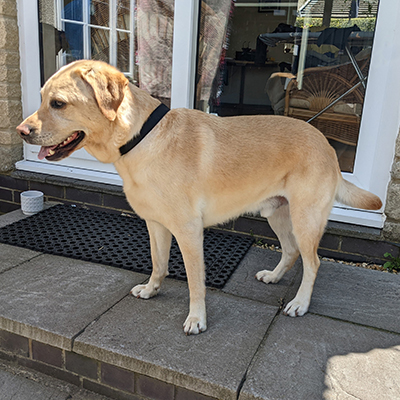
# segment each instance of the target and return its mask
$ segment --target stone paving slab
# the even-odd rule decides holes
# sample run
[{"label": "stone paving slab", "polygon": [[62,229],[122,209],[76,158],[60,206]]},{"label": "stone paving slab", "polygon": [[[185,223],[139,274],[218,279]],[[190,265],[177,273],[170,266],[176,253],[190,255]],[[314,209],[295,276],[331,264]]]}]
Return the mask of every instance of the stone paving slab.
[{"label": "stone paving slab", "polygon": [[331,262],[322,262],[314,288],[309,311],[318,314],[353,322],[394,332],[400,333],[400,275],[394,274]]},{"label": "stone paving slab", "polygon": [[27,249],[21,248],[16,247],[0,243],[0,273],[1,273],[9,269],[19,265],[31,259],[40,255],[41,253]]},{"label": "stone paving slab", "polygon": [[188,311],[188,292],[186,283],[167,279],[158,296],[148,300],[137,299],[132,297],[125,298],[105,314],[94,324],[90,326],[75,340],[73,351],[142,374],[206,395],[226,400],[236,399],[236,392],[248,366],[278,309],[259,302],[235,297],[210,288],[207,292],[208,330],[200,335],[190,336],[184,335],[182,326]]},{"label": "stone paving slab", "polygon": [[38,372],[26,369],[0,360],[0,400],[111,400],[108,398],[79,388],[71,384],[61,381]]},{"label": "stone paving slab", "polygon": [[22,219],[27,218],[27,216],[23,214],[21,209],[19,209],[9,213],[1,215],[0,220],[0,228],[18,221]]},{"label": "stone paving slab", "polygon": [[[21,209],[16,210],[0,216],[0,228],[18,221],[22,219],[28,218],[28,216],[24,214],[23,213]],[[44,209],[46,209],[54,206],[61,203],[57,202],[45,202],[44,205]]]},{"label": "stone paving slab", "polygon": [[315,315],[308,314],[300,318],[291,318],[280,315],[274,324],[265,342],[260,349],[250,369],[238,400],[297,400],[301,399],[314,400],[338,400],[351,399],[374,400],[378,399],[393,400],[400,398],[400,377],[398,371],[400,363],[400,335],[395,334]]},{"label": "stone paving slab", "polygon": [[22,400],[66,400],[69,395],[44,386],[36,382],[28,380],[22,377],[14,375],[12,373],[0,370],[0,400],[11,400],[15,399]]},{"label": "stone paving slab", "polygon": [[[265,284],[259,281],[255,277],[256,273],[262,270],[273,270],[279,262],[281,257],[281,253],[257,247],[252,247],[240,264],[223,289],[224,292],[262,302],[275,306],[280,306],[290,287],[292,287],[296,277],[301,273],[301,264],[300,257],[292,269],[285,274],[279,283],[275,284]],[[294,287],[297,290],[298,285]]]},{"label": "stone paving slab", "polygon": [[0,285],[0,328],[38,341],[70,350],[72,339],[90,323],[129,293],[130,289],[136,284],[143,282],[147,276],[119,269],[86,262],[49,255],[40,255],[32,260],[1,274]]},{"label": "stone paving slab", "polygon": [[[353,322],[394,332],[400,333],[400,306],[400,275],[327,261],[322,261],[317,277],[312,296],[309,312]],[[260,248],[252,247],[224,288],[224,292],[263,302],[272,305],[280,305],[284,297],[286,303],[296,295],[302,276],[301,258],[299,258],[293,268],[285,274],[279,283],[265,285],[255,279],[255,274],[262,269],[272,270],[280,260],[280,253]]]}]

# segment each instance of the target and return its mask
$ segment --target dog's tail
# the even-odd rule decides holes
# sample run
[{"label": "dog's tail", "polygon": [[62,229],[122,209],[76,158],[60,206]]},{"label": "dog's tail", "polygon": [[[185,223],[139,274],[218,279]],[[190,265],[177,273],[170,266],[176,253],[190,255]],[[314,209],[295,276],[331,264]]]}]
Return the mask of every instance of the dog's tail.
[{"label": "dog's tail", "polygon": [[379,197],[365,190],[360,188],[349,182],[344,179],[342,179],[338,186],[338,187],[335,199],[339,202],[346,205],[356,208],[371,210],[378,210],[382,207],[382,203]]}]

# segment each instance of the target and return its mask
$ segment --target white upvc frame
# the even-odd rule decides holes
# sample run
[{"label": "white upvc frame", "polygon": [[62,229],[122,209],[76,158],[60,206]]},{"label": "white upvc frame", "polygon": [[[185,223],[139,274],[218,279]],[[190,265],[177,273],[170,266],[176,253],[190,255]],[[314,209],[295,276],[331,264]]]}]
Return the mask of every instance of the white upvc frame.
[{"label": "white upvc frame", "polygon": [[200,0],[175,0],[174,9],[174,23],[173,46],[173,51],[171,87],[171,108],[194,108],[195,88],[195,80],[197,57],[198,24]]},{"label": "white upvc frame", "polygon": [[[374,38],[371,61],[360,129],[360,135],[357,147],[356,156],[353,173],[342,173],[345,178],[355,184],[378,195],[385,205],[388,185],[390,180],[390,172],[394,156],[396,138],[399,131],[400,121],[400,82],[396,69],[400,62],[400,43],[397,39],[400,33],[400,26],[396,21],[400,21],[400,2],[388,0],[380,0],[379,8]],[[377,227],[382,227],[385,219],[383,212],[371,212],[338,206],[333,209],[330,219],[338,221]]]},{"label": "white upvc frame", "polygon": [[[387,188],[390,178],[390,170],[394,155],[395,141],[400,127],[400,80],[397,76],[395,67],[400,65],[400,42],[396,40],[400,35],[400,3],[389,0],[380,0],[378,16],[360,133],[353,173],[342,173],[345,178],[361,187],[378,195],[385,203]],[[171,104],[173,108],[182,107],[193,108],[198,24],[199,0],[175,0],[174,40],[171,97]],[[37,3],[30,0],[17,0],[20,31],[20,47],[21,57],[23,114],[26,116],[35,111],[40,103],[39,86],[40,74],[38,34],[35,34],[31,21],[37,19]],[[102,164],[103,168],[99,170],[97,160],[86,160],[90,165],[88,169],[82,164],[65,167],[62,163],[53,164],[36,161],[24,161],[17,163],[17,168],[34,171],[108,183],[121,184],[121,180],[111,165]],[[385,218],[383,212],[371,212],[339,206],[335,206],[330,216],[331,220],[382,228]]]}]

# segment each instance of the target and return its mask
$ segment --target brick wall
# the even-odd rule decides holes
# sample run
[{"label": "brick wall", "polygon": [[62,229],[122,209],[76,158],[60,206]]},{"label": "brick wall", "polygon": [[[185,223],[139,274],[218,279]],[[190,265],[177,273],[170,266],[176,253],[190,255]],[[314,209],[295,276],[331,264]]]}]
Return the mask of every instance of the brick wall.
[{"label": "brick wall", "polygon": [[391,172],[391,180],[388,187],[387,198],[385,213],[387,217],[383,230],[383,234],[386,239],[400,242],[400,132],[399,134],[396,143],[394,160]]},{"label": "brick wall", "polygon": [[0,117],[0,171],[7,171],[13,169],[16,161],[22,159],[22,143],[14,128],[19,124],[22,119],[22,113],[19,58],[19,42],[17,16],[16,0],[0,0]]},{"label": "brick wall", "polygon": [[39,342],[4,330],[0,330],[0,359],[12,361],[24,367],[30,368],[86,389],[114,399],[135,400],[217,400],[215,399],[150,377],[68,351]]},{"label": "brick wall", "polygon": [[86,207],[96,210],[110,212],[133,212],[126,199],[121,187],[112,185],[90,182],[68,178],[63,178],[55,176],[19,171],[15,171],[11,173],[0,173],[0,215],[20,208],[20,193],[27,190],[38,190],[44,192],[44,201],[49,201]]}]

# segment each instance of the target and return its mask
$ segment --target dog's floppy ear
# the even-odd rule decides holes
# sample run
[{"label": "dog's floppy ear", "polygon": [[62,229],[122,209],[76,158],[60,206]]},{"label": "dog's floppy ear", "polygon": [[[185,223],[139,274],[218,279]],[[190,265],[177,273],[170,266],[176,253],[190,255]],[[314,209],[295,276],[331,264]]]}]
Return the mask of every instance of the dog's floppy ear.
[{"label": "dog's floppy ear", "polygon": [[124,97],[124,90],[128,83],[127,78],[122,73],[115,69],[106,65],[99,68],[91,68],[85,71],[81,71],[83,80],[90,85],[94,92],[94,96],[101,111],[110,121],[114,121],[116,117],[118,109]]}]

